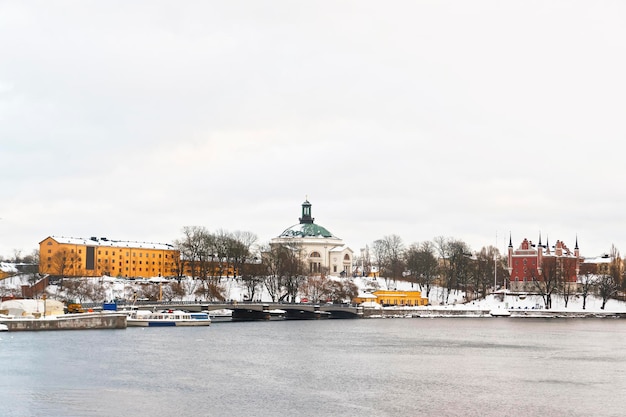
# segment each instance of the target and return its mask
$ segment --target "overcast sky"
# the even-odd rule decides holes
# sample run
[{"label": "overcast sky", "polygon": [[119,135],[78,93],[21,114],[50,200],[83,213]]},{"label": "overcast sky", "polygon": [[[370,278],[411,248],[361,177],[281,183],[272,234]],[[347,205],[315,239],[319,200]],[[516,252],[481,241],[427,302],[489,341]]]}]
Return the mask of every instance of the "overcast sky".
[{"label": "overcast sky", "polygon": [[504,252],[511,233],[515,248],[524,239],[562,240],[572,249],[577,236],[582,255],[595,256],[610,250],[612,244],[626,254],[626,152],[626,5],[625,1],[465,1],[290,1],[0,1],[0,256],[11,257],[16,249],[28,255],[49,235],[171,243],[182,236],[183,226],[203,226],[210,230],[251,231],[265,243],[299,220],[302,202],[308,197],[316,220],[356,251],[387,235],[398,234],[407,245],[441,236],[464,240],[474,251],[495,243]]}]

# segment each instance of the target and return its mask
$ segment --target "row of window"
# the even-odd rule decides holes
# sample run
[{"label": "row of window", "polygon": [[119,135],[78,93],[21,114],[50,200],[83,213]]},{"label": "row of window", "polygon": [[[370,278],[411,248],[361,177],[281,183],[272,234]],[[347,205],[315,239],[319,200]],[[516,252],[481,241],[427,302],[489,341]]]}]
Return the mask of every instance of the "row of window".
[{"label": "row of window", "polygon": [[[160,268],[145,268],[145,272],[150,272],[155,273],[159,272]],[[132,271],[137,271],[142,272],[144,268],[140,267],[138,268],[132,267]],[[83,266],[79,265],[78,265],[76,269],[81,271],[82,267]],[[115,271],[116,270],[116,266],[112,266],[110,270]],[[52,267],[51,263],[46,266],[50,270]],[[100,266],[98,266],[98,270],[103,270],[104,268]],[[125,267],[124,269],[125,271],[129,271],[129,267]],[[171,272],[175,272],[172,268]],[[122,270],[122,267],[118,269]]]},{"label": "row of window", "polygon": [[[309,256],[311,258],[320,258],[321,256],[322,255],[318,252],[313,251]],[[350,260],[350,256],[347,254],[345,254],[343,259],[346,261],[348,261]],[[334,260],[336,261],[336,257]]]},{"label": "row of window", "polygon": [[[163,257],[161,253],[156,254],[152,252],[152,258],[155,258],[157,254],[159,258]],[[144,252],[139,252],[138,255],[139,257],[143,257]],[[134,258],[135,257],[137,256],[137,252],[133,252],[132,254]],[[52,249],[48,249],[48,254],[52,254]],[[82,249],[78,249],[78,254],[82,254]],[[98,255],[102,255],[102,250],[98,250]],[[126,252],[126,257],[130,257],[130,252]],[[74,253],[74,248],[70,249],[70,253]],[[116,252],[112,250],[112,256],[115,256]],[[165,259],[169,258],[169,254],[165,254]],[[146,258],[149,258],[150,253],[146,253]],[[105,256],[108,256],[108,251],[105,251]],[[119,258],[122,259],[122,255],[120,252]]]},{"label": "row of window", "polygon": [[[52,262],[52,258],[48,256],[47,260],[48,262]],[[74,262],[75,261],[74,257],[70,258],[70,262]],[[152,265],[157,265],[156,261],[152,261]],[[110,260],[106,259],[105,258],[104,263],[108,263],[109,261]],[[166,261],[165,266],[171,265],[167,262]],[[135,259],[134,261],[133,259],[132,264],[136,264],[136,263]],[[127,259],[125,262],[127,265],[129,262]],[[143,261],[139,261],[139,265],[143,263]],[[146,261],[146,265],[148,265],[150,261]],[[159,260],[158,265],[161,266],[161,262]],[[119,266],[122,266],[122,262],[119,262]],[[98,262],[100,263],[101,261],[99,258]],[[65,261],[68,259],[62,259]],[[113,263],[113,262],[114,261],[110,262]],[[78,260],[80,259],[75,259]]]}]

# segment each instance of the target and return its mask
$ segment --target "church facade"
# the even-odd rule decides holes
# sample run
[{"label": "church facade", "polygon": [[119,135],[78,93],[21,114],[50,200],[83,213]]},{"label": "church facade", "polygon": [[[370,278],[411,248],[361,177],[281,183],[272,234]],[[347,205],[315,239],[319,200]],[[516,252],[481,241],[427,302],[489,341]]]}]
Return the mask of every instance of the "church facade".
[{"label": "church facade", "polygon": [[271,239],[270,246],[284,245],[297,246],[301,251],[308,273],[312,275],[322,275],[327,274],[335,276],[348,276],[352,275],[353,251],[344,244],[343,240],[335,236],[324,227],[315,223],[312,215],[310,202],[306,199],[302,206],[301,216],[298,223],[286,229],[277,237]]}]

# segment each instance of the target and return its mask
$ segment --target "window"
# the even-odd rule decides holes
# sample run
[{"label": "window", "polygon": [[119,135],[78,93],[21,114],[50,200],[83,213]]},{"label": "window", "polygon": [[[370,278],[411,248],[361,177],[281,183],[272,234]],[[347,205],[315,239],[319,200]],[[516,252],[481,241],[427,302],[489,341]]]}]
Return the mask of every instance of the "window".
[{"label": "window", "polygon": [[310,256],[311,257],[319,257],[317,258],[321,257],[320,253],[315,251],[311,253]]}]

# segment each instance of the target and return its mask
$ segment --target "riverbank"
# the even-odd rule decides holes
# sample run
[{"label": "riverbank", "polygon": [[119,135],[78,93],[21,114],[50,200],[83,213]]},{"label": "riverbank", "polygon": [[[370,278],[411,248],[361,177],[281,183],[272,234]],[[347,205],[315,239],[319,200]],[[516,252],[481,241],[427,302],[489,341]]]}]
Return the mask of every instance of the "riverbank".
[{"label": "riverbank", "polygon": [[475,318],[498,318],[502,317],[515,318],[626,318],[626,313],[614,312],[580,311],[554,310],[537,309],[533,310],[524,310],[488,309],[476,308],[470,309],[458,307],[457,308],[437,307],[384,307],[380,308],[367,308],[363,309],[363,318]]}]

